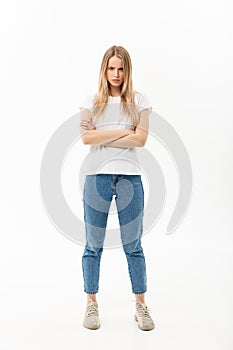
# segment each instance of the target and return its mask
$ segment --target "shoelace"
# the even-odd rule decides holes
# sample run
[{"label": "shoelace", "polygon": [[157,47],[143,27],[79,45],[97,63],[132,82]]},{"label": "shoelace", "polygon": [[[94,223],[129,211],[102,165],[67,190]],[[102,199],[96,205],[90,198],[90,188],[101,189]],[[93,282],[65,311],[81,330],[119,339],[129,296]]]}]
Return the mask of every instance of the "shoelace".
[{"label": "shoelace", "polygon": [[87,310],[87,316],[94,316],[98,315],[98,310],[97,305],[91,303],[91,304],[88,305]]},{"label": "shoelace", "polygon": [[147,306],[140,304],[138,305],[137,306],[137,310],[140,316],[146,317],[150,318],[149,310],[148,310]]}]

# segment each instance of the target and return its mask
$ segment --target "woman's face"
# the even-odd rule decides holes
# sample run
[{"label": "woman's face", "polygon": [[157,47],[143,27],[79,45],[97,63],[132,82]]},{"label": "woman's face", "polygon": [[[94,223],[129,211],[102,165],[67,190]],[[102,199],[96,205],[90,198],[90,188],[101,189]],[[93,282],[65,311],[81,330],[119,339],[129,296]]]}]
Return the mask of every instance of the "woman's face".
[{"label": "woman's face", "polygon": [[123,64],[122,59],[116,56],[114,56],[109,59],[107,71],[107,79],[110,84],[111,85],[115,87],[120,87],[120,86],[124,81],[124,77]]}]

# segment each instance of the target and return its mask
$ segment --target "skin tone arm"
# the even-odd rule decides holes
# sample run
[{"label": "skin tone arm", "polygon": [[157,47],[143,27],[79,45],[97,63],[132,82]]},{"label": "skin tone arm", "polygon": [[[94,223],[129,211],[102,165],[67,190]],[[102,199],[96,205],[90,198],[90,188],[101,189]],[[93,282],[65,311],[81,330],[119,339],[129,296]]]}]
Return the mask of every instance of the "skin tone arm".
[{"label": "skin tone arm", "polygon": [[[135,130],[135,131],[131,130],[127,130],[129,133],[119,137],[116,139],[112,141],[107,140],[103,140],[101,143],[109,147],[125,148],[134,147],[143,147],[145,144],[148,136],[149,124],[149,114],[148,110],[143,110],[140,114],[140,121]],[[92,123],[86,119],[83,119],[80,124],[83,129],[91,130],[95,129]],[[119,132],[121,130],[112,130],[111,132],[115,131]],[[110,133],[110,130],[106,130],[106,132]],[[126,131],[126,128],[122,130]],[[104,129],[102,132],[105,131]]]},{"label": "skin tone arm", "polygon": [[149,124],[149,111],[147,110],[143,110],[140,114],[140,121],[135,130],[132,134],[125,136],[122,138],[105,144],[106,146],[113,147],[125,148],[134,147],[143,147],[145,144],[148,136]]},{"label": "skin tone arm", "polygon": [[123,137],[131,134],[135,132],[134,131],[126,129],[112,130],[96,130],[90,120],[90,112],[88,109],[80,108],[81,109],[81,113],[80,132],[83,143],[86,144],[95,145],[108,143],[114,141]]}]

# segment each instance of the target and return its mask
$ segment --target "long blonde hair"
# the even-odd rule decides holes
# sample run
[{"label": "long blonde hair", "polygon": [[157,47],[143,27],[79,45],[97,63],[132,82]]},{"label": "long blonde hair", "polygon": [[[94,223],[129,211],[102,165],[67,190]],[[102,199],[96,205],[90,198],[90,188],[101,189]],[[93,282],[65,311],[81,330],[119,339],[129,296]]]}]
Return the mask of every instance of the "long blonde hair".
[{"label": "long blonde hair", "polygon": [[103,114],[108,102],[109,97],[111,93],[109,83],[107,80],[107,72],[109,59],[114,56],[119,57],[122,61],[123,65],[124,77],[124,81],[122,85],[121,94],[121,111],[129,117],[133,125],[136,126],[139,122],[139,114],[136,108],[134,99],[135,95],[135,91],[133,90],[132,77],[132,68],[131,59],[129,54],[126,49],[121,46],[111,46],[105,53],[102,60],[99,76],[98,91],[95,98],[93,106],[92,118],[99,118]]}]

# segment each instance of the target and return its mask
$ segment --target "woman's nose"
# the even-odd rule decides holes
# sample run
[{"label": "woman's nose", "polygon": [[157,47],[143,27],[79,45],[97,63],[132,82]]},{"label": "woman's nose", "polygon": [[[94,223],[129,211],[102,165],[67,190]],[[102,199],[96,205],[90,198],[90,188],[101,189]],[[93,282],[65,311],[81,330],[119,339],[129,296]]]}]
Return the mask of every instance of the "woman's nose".
[{"label": "woman's nose", "polygon": [[115,69],[114,72],[114,76],[118,77],[119,75],[118,69]]}]

